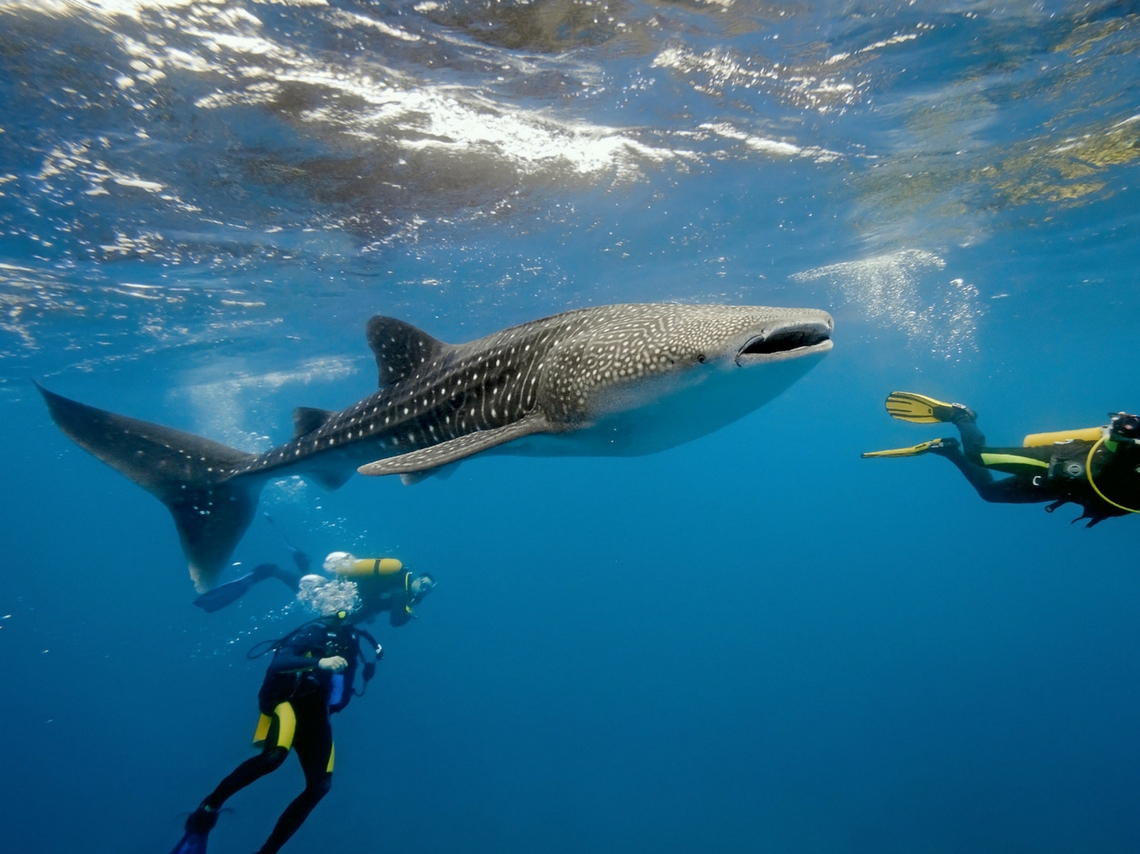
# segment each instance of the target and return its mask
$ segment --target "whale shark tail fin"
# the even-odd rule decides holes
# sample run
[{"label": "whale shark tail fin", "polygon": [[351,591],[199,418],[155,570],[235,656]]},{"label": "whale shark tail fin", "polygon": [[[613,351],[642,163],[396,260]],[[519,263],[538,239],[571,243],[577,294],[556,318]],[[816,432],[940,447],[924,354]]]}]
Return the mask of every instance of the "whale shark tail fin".
[{"label": "whale shark tail fin", "polygon": [[56,424],[74,442],[163,501],[172,514],[196,589],[203,593],[211,588],[253,518],[263,480],[241,475],[240,471],[255,456],[196,435],[88,406],[49,391],[36,383]]}]

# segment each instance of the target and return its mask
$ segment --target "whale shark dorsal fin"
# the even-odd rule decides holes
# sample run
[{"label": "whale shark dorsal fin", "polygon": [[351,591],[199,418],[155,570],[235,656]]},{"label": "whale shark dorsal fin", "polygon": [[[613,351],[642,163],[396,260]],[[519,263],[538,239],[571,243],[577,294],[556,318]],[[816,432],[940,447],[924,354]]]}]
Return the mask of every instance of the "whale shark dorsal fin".
[{"label": "whale shark dorsal fin", "polygon": [[304,407],[296,407],[293,413],[294,426],[293,441],[306,434],[318,429],[337,413],[332,411],[318,408]]},{"label": "whale shark dorsal fin", "polygon": [[[412,475],[422,472],[430,472],[488,449],[537,433],[560,432],[565,429],[553,424],[539,413],[501,427],[478,431],[435,445],[392,457],[381,459],[361,466],[356,470],[363,475],[378,476],[393,474]],[[404,478],[405,484],[418,482],[419,478]]]},{"label": "whale shark dorsal fin", "polygon": [[368,321],[366,332],[368,342],[375,355],[378,369],[380,387],[403,381],[418,371],[422,366],[441,355],[449,346],[410,324],[394,318],[378,315]]}]

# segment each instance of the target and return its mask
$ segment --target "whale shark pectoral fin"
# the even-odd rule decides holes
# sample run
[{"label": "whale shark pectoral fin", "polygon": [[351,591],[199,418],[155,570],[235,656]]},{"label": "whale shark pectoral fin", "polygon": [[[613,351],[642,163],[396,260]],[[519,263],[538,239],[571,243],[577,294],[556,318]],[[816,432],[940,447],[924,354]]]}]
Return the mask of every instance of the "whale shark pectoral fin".
[{"label": "whale shark pectoral fin", "polygon": [[450,477],[457,469],[461,461],[456,461],[437,468],[405,473],[400,475],[401,483],[406,486],[413,485],[429,478],[435,477],[440,480],[444,480]]},{"label": "whale shark pectoral fin", "polygon": [[456,462],[488,449],[537,433],[562,432],[560,428],[552,424],[540,413],[501,427],[471,433],[443,443],[363,465],[356,469],[359,473],[372,476],[395,474],[407,475],[434,469]]}]

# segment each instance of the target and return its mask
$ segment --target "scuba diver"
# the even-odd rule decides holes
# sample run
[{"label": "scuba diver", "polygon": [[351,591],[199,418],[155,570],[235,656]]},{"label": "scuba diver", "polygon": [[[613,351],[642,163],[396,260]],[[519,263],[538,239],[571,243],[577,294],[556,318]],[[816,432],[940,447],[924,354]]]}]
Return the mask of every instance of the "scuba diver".
[{"label": "scuba diver", "polygon": [[[331,787],[334,753],[330,714],[344,710],[353,695],[362,696],[384,651],[371,635],[355,625],[366,613],[355,582],[309,574],[301,580],[299,598],[320,615],[259,652],[249,651],[251,659],[271,650],[275,652],[258,695],[260,715],[253,742],[262,752],[238,765],[201,803],[185,821],[185,834],[171,854],[206,854],[208,834],[216,825],[220,808],[235,793],[282,766],[292,747],[301,762],[306,788],[285,809],[258,854],[275,854],[292,836]],[[358,693],[353,683],[360,664],[362,684]]]},{"label": "scuba diver", "polygon": [[[911,392],[892,392],[886,400],[886,409],[893,418],[914,423],[950,423],[956,426],[962,439],[938,438],[910,447],[863,453],[863,457],[912,457],[929,453],[946,458],[957,467],[985,501],[995,503],[1031,503],[1050,502],[1046,509],[1050,513],[1068,502],[1080,505],[1084,513],[1073,522],[1086,518],[1088,528],[1105,519],[1140,511],[1140,417],[1122,412],[1109,414],[1110,422],[1104,427],[1026,435],[1022,447],[987,447],[973,411],[960,403],[948,403]],[[995,480],[994,471],[1011,476]]]},{"label": "scuba diver", "polygon": [[[336,577],[351,579],[357,583],[368,614],[360,617],[369,621],[382,611],[388,611],[392,627],[403,625],[414,616],[414,607],[436,584],[430,573],[417,574],[403,569],[401,561],[393,558],[359,559],[346,552],[332,552],[324,561],[324,570]],[[234,580],[217,586],[196,598],[193,603],[207,612],[216,612],[240,598],[256,583],[269,578],[277,578],[295,592],[300,591],[301,579],[310,573],[311,561],[308,555],[282,535],[296,568],[290,569],[269,563],[259,565],[250,572]],[[265,514],[271,525],[273,519]]]},{"label": "scuba diver", "polygon": [[342,579],[349,579],[357,585],[363,602],[359,618],[370,622],[381,612],[388,611],[390,626],[401,627],[415,617],[415,607],[436,585],[434,577],[427,573],[417,574],[404,569],[400,560],[393,558],[358,558],[347,552],[331,552],[322,564],[326,572]]}]

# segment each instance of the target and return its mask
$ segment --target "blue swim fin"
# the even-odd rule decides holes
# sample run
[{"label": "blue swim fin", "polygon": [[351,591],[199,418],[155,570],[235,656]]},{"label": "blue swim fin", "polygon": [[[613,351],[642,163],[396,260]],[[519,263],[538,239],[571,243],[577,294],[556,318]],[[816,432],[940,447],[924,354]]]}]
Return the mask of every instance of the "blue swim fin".
[{"label": "blue swim fin", "polygon": [[215,612],[235,601],[246,593],[257,579],[252,572],[237,579],[220,585],[198,596],[194,601],[195,605],[210,613]]},{"label": "blue swim fin", "polygon": [[171,854],[206,854],[207,848],[208,833],[191,831],[187,831],[183,838],[172,850]]},{"label": "blue swim fin", "polygon": [[302,573],[280,567],[275,564],[261,564],[254,568],[251,572],[229,582],[220,585],[198,596],[192,603],[210,613],[216,612],[240,598],[255,584],[268,578],[277,578],[295,592],[299,589]]},{"label": "blue swim fin", "polygon": [[171,854],[206,854],[207,848],[208,834],[216,824],[218,816],[217,810],[199,806],[187,819],[185,826],[185,834],[176,846],[172,849]]}]

